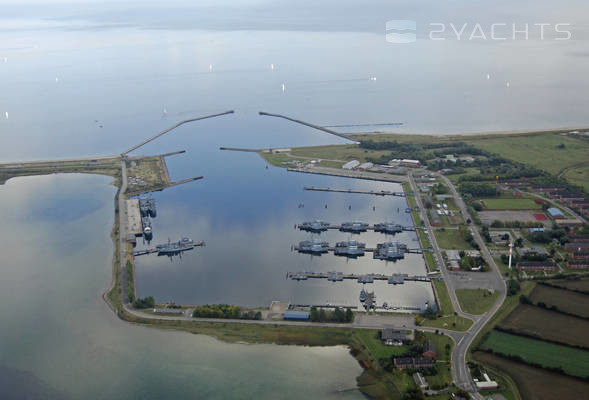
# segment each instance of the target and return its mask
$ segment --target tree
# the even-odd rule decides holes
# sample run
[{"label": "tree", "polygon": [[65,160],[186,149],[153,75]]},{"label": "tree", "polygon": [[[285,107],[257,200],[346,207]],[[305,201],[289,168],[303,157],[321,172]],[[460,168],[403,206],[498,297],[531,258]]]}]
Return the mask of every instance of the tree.
[{"label": "tree", "polygon": [[510,279],[507,283],[507,292],[510,296],[514,295],[518,293],[520,289],[520,285],[518,281],[514,279]]},{"label": "tree", "polygon": [[349,307],[347,310],[346,308],[346,313],[345,318],[346,322],[352,322],[354,318],[354,315],[351,309]]}]

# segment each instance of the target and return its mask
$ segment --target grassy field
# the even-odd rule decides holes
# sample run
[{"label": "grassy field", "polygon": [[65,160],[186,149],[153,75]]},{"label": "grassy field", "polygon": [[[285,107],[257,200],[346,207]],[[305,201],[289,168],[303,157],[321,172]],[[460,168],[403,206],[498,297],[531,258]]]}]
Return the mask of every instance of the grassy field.
[{"label": "grassy field", "polygon": [[539,285],[531,292],[530,299],[535,303],[542,302],[549,306],[556,306],[561,311],[587,318],[589,318],[589,295],[585,295],[567,290],[554,288],[544,285]]},{"label": "grassy field", "polygon": [[567,179],[570,183],[581,186],[587,191],[589,192],[589,165],[579,167],[575,167],[568,170],[562,176]]},{"label": "grassy field", "polygon": [[536,204],[533,199],[519,198],[487,198],[483,199],[480,199],[486,210],[537,210],[542,208],[540,204]]},{"label": "grassy field", "polygon": [[534,368],[524,364],[483,352],[475,352],[473,358],[477,361],[481,362],[509,374],[516,384],[523,399],[548,400],[580,399],[585,398],[589,389],[589,384],[580,380],[544,370],[539,368]]},{"label": "grassy field", "polygon": [[[528,164],[544,170],[555,175],[567,167],[587,161],[587,155],[589,152],[589,141],[571,137],[567,137],[556,134],[533,134],[527,135],[502,136],[504,135],[480,137],[472,137],[464,141],[476,147],[502,156],[511,160]],[[562,144],[565,148],[559,148]]]},{"label": "grassy field", "polygon": [[384,345],[380,339],[380,332],[373,330],[364,330],[360,329],[355,332],[355,336],[359,338],[376,360],[383,358],[389,358],[393,356],[400,356],[407,353],[410,349],[410,345],[394,346]]},{"label": "grassy field", "polygon": [[564,344],[589,348],[589,321],[548,310],[536,306],[520,304],[517,308],[499,323],[501,328],[515,330],[527,334],[537,336],[550,341],[560,342]]},{"label": "grassy field", "polygon": [[332,145],[309,147],[301,147],[293,148],[291,152],[293,156],[317,158],[320,159],[345,161],[356,160],[362,162],[366,161],[366,157],[380,157],[383,155],[388,155],[392,152],[390,150],[378,151],[367,151],[361,148],[357,145]]},{"label": "grassy field", "polygon": [[454,311],[448,291],[445,282],[435,279],[432,281],[436,289],[438,296],[438,300],[440,304],[440,309],[441,307],[440,313],[444,316],[449,315],[453,315]]},{"label": "grassy field", "polygon": [[499,331],[493,330],[482,344],[482,348],[491,350],[506,355],[520,356],[525,361],[541,365],[545,367],[562,368],[567,374],[580,377],[589,376],[589,351],[585,351],[542,341],[509,334]]},{"label": "grassy field", "polygon": [[421,325],[427,327],[446,329],[458,331],[466,331],[472,326],[473,322],[472,320],[459,316],[455,315],[449,315],[438,318],[434,320],[424,320]]},{"label": "grassy field", "polygon": [[441,249],[458,250],[463,250],[472,249],[472,246],[461,238],[457,229],[447,229],[443,231],[439,230],[435,230],[434,233],[436,237],[436,241]]},{"label": "grassy field", "polygon": [[485,313],[490,310],[495,303],[499,296],[499,292],[495,290],[492,294],[486,289],[457,289],[456,294],[462,310],[467,313],[471,314],[480,315]]}]

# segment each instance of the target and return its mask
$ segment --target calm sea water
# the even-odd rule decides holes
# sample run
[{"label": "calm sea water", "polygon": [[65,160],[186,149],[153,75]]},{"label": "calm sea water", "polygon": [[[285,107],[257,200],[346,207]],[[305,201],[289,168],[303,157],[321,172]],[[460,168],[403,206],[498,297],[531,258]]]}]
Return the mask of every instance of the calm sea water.
[{"label": "calm sea water", "polygon": [[[460,132],[587,125],[588,13],[586,1],[567,0],[556,6],[549,2],[525,1],[517,4],[459,1],[448,7],[433,1],[419,7],[410,2],[284,2],[173,2],[75,2],[2,4],[0,20],[0,161],[8,161],[113,154],[185,118],[233,109],[237,114],[181,127],[174,133],[142,148],[138,155],[186,149],[188,153],[168,159],[172,179],[203,175],[206,179],[156,194],[159,215],[154,221],[155,244],[186,235],[208,243],[173,262],[150,255],[137,260],[138,294],[155,296],[157,300],[199,303],[220,301],[265,306],[272,300],[357,304],[359,284],[286,281],[286,271],[401,272],[419,274],[425,271],[421,256],[411,255],[396,263],[375,262],[370,256],[350,261],[328,255],[313,258],[291,252],[290,246],[311,236],[294,230],[294,224],[319,217],[335,224],[350,220],[410,222],[403,199],[302,191],[305,185],[400,190],[396,185],[296,174],[269,167],[255,154],[218,151],[219,146],[270,147],[343,143],[340,139],[283,121],[257,115],[258,111],[279,112],[323,125],[403,122],[394,132]],[[25,387],[58,398],[209,398],[342,397],[340,390],[352,387],[360,369],[344,348],[319,349],[221,344],[211,338],[133,327],[116,320],[99,297],[110,281],[113,190],[107,178],[72,175],[17,179],[0,188],[0,250],[2,254],[0,289],[0,315],[5,323],[0,331],[0,375],[13,394]],[[432,22],[481,24],[485,30],[493,23],[572,23],[573,40],[560,42],[532,39],[502,42],[453,40],[431,42],[422,28]],[[379,299],[394,305],[421,305],[433,295],[427,285],[407,284],[402,286],[372,285]],[[384,25],[390,19],[412,19],[418,22],[418,42],[404,46],[385,42]],[[355,237],[371,246],[388,238],[372,233]],[[321,235],[332,243],[351,237],[347,234],[333,232]],[[411,232],[394,237],[411,245],[418,243]]]}]

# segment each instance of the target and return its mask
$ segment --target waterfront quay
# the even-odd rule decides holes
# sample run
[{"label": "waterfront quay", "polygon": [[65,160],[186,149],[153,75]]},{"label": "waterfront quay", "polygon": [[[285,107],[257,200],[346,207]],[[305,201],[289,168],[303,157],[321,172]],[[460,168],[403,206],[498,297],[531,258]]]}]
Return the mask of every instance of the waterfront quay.
[{"label": "waterfront quay", "polygon": [[327,279],[335,282],[344,280],[355,280],[361,283],[371,283],[375,280],[387,281],[391,284],[403,284],[404,281],[425,282],[431,282],[431,277],[420,275],[396,274],[389,275],[381,274],[356,274],[352,273],[330,272],[288,272],[286,276],[289,279],[296,280],[319,279]]}]

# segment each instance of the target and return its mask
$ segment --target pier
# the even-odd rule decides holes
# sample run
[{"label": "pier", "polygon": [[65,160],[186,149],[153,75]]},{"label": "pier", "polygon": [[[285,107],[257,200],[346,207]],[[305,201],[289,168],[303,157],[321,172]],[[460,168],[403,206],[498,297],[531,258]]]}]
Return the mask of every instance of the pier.
[{"label": "pier", "polygon": [[[324,225],[319,228],[314,229],[308,225],[302,224],[298,224],[294,226],[300,230],[313,232],[317,232],[329,230],[340,230],[346,232],[350,232],[355,233],[353,231],[343,228],[342,224],[334,224]],[[374,225],[366,227],[365,231],[371,231],[382,232],[381,227],[380,229],[377,225]],[[404,231],[416,231],[416,228],[411,226],[399,226],[399,230]],[[354,231],[360,233],[360,231]]]},{"label": "pier", "polygon": [[260,110],[259,115],[264,116],[268,116],[280,118],[284,119],[303,125],[310,127],[314,129],[322,131],[330,134],[351,141],[355,140],[351,139],[346,135],[324,127],[293,118],[279,114],[274,114],[261,111]]},{"label": "pier", "polygon": [[234,110],[224,112],[210,115],[184,120],[165,130],[160,132],[155,135],[124,151],[124,152],[120,154],[124,157],[129,153],[139,148],[173,130],[184,124],[196,121],[225,115],[234,113]]},{"label": "pier", "polygon": [[[424,250],[428,250],[430,249],[415,248],[413,249],[408,249],[404,250],[404,253],[418,254],[422,254]],[[295,244],[292,248],[297,251],[301,252],[310,253],[314,253],[319,254],[322,252],[316,251],[308,251],[304,250],[301,246]],[[378,248],[365,248],[363,249],[365,252],[369,252],[373,253],[378,252]],[[325,252],[335,252],[336,247],[325,247]]]},{"label": "pier", "polygon": [[331,192],[344,193],[365,194],[381,196],[387,196],[406,197],[406,194],[403,192],[397,192],[381,190],[382,191],[366,191],[362,190],[346,189],[330,188],[328,187],[324,188],[320,187],[306,186],[303,190],[314,191]]},{"label": "pier", "polygon": [[389,275],[381,274],[359,274],[335,272],[305,272],[287,272],[287,279],[295,280],[324,279],[334,282],[346,280],[355,280],[361,283],[372,283],[376,280],[382,281],[386,281],[390,284],[402,284],[406,281],[419,282],[431,282],[431,277],[420,275],[396,274]]}]

